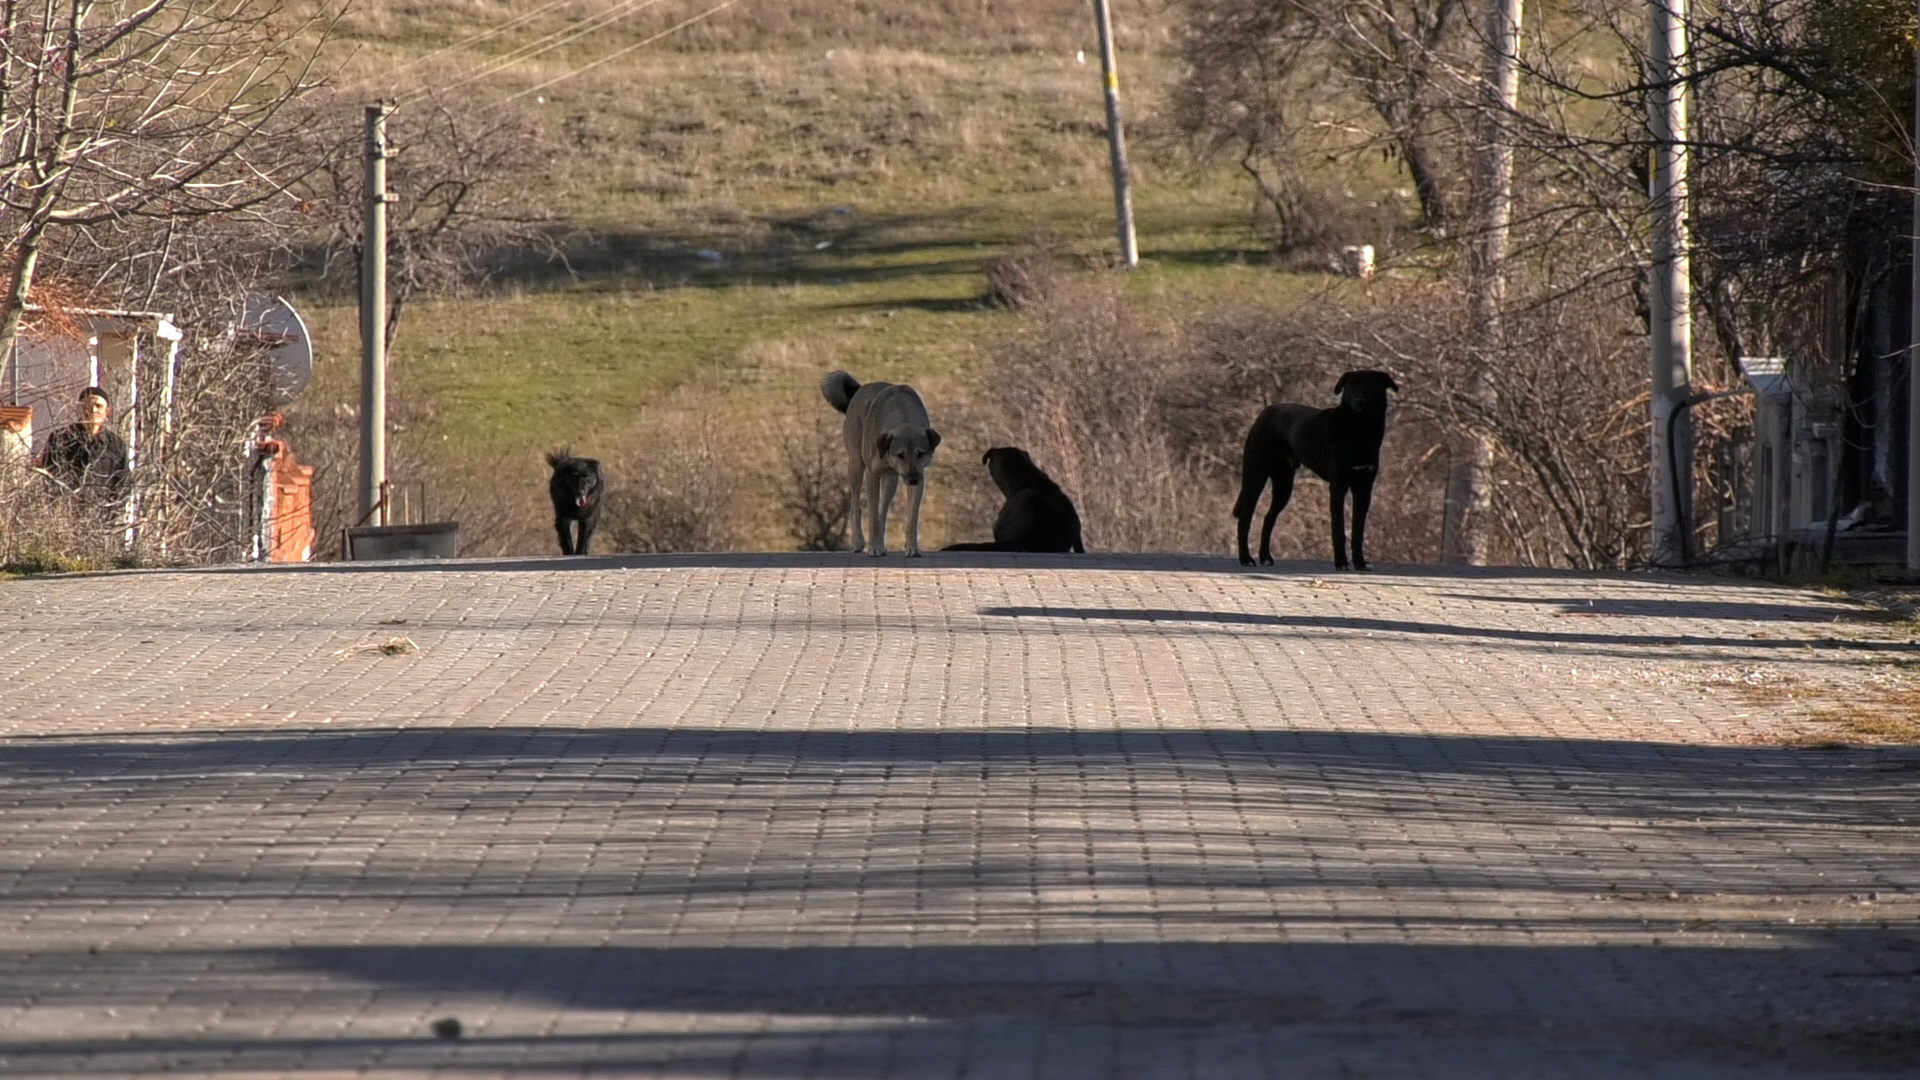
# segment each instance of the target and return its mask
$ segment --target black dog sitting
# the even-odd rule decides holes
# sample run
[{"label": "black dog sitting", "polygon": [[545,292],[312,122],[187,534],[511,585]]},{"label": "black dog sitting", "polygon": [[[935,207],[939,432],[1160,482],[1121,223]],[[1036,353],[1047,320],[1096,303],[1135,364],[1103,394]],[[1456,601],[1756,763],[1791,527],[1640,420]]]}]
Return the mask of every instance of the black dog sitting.
[{"label": "black dog sitting", "polygon": [[1080,522],[1072,501],[1023,449],[1012,447],[988,448],[982,459],[1006,501],[995,521],[993,543],[966,543],[949,545],[943,550],[1004,551],[1047,553],[1085,553]]},{"label": "black dog sitting", "polygon": [[1262,526],[1258,562],[1271,566],[1270,541],[1275,521],[1290,499],[1297,469],[1303,465],[1328,482],[1334,563],[1337,569],[1349,568],[1343,509],[1349,491],[1353,498],[1352,563],[1354,569],[1365,571],[1364,534],[1385,431],[1388,392],[1399,389],[1389,373],[1362,369],[1342,374],[1334,389],[1342,404],[1325,410],[1299,404],[1280,404],[1267,407],[1255,420],[1245,443],[1241,491],[1234,510],[1237,523],[1238,559],[1243,566],[1255,563],[1248,549],[1248,533],[1256,503],[1270,479],[1274,492]]},{"label": "black dog sitting", "polygon": [[567,448],[546,454],[546,460],[553,470],[549,485],[549,491],[555,514],[555,525],[562,555],[588,555],[591,538],[601,513],[604,490],[603,472],[599,460],[573,456]]}]

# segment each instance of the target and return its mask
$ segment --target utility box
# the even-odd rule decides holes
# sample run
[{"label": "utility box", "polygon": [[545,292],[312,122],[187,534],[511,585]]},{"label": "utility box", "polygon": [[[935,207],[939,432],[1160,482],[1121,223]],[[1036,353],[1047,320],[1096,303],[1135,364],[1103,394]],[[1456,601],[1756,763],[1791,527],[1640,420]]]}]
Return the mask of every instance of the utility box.
[{"label": "utility box", "polygon": [[416,524],[351,527],[345,530],[343,555],[348,561],[454,558],[458,555],[458,522],[432,522]]},{"label": "utility box", "polygon": [[1827,387],[1810,387],[1797,381],[1780,358],[1742,357],[1739,366],[1756,396],[1753,467],[1751,476],[1752,536],[1756,539],[1777,541],[1796,531],[1822,525],[1833,512],[1834,483],[1840,452],[1842,404],[1838,391]]}]

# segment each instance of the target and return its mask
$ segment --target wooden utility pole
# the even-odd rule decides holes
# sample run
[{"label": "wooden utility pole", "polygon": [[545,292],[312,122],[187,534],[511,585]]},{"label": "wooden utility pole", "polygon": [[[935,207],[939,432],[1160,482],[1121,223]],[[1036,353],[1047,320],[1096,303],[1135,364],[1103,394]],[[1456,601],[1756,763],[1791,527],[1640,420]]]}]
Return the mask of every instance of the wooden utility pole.
[{"label": "wooden utility pole", "polygon": [[[1504,344],[1503,316],[1507,284],[1506,263],[1512,215],[1513,154],[1510,121],[1518,102],[1518,58],[1523,0],[1488,0],[1484,89],[1480,118],[1480,145],[1475,170],[1475,237],[1470,252],[1470,320],[1474,341],[1465,391],[1466,403],[1476,422],[1496,409],[1497,380],[1492,371]],[[1447,493],[1443,517],[1442,560],[1448,564],[1484,565],[1488,558],[1488,530],[1494,449],[1489,437],[1475,426],[1457,431],[1450,453]]]},{"label": "wooden utility pole", "polygon": [[1687,81],[1689,0],[1651,0],[1650,39],[1650,128],[1655,148],[1650,187],[1652,226],[1652,263],[1649,280],[1652,436],[1650,451],[1652,560],[1657,567],[1679,565],[1684,557],[1683,523],[1690,517],[1692,462],[1691,426],[1681,406],[1690,395],[1690,259],[1687,227],[1689,154],[1687,146],[1689,85]]},{"label": "wooden utility pole", "polygon": [[1137,266],[1138,260],[1130,191],[1130,184],[1119,103],[1118,82],[1108,0],[1095,0],[1102,69],[1111,164],[1118,233],[1123,265],[1129,268]]},{"label": "wooden utility pole", "polygon": [[385,418],[386,363],[385,326],[387,303],[386,141],[385,126],[389,109],[385,103],[366,106],[364,155],[365,177],[360,309],[361,351],[361,426],[359,474],[359,522],[367,525],[378,511],[378,524],[386,524],[388,515],[383,496],[386,481]]}]

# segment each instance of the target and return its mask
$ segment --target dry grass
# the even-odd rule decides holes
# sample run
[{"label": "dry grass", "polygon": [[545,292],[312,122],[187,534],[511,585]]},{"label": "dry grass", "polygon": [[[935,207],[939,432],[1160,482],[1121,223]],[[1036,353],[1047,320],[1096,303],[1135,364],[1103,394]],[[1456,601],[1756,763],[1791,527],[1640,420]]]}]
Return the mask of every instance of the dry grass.
[{"label": "dry grass", "polygon": [[[695,53],[777,50],[813,51],[857,45],[958,53],[1022,53],[1093,48],[1092,7],[1081,0],[893,0],[889,2],[854,2],[850,0],[746,0],[663,42],[666,49]],[[504,0],[375,0],[354,6],[342,27],[350,39],[405,43],[411,49],[437,48],[470,35],[476,25],[500,24],[522,12]],[[502,53],[532,38],[625,6],[633,12],[576,46],[582,50],[629,43],[713,7],[713,0],[673,0],[643,7],[610,0],[579,0],[485,43],[488,51]],[[1170,5],[1161,0],[1132,3],[1116,19],[1118,45],[1129,52],[1163,51],[1169,46],[1174,25]]]},{"label": "dry grass", "polygon": [[124,528],[118,515],[96,493],[55,492],[41,475],[29,472],[12,461],[0,462],[0,574],[17,576],[95,571],[133,564],[124,542]]},{"label": "dry grass", "polygon": [[1845,704],[1814,709],[1810,720],[1832,729],[1812,737],[1825,742],[1837,742],[1849,745],[1874,744],[1920,745],[1920,690],[1887,690]]},{"label": "dry grass", "polygon": [[[598,546],[822,547],[836,525],[830,489],[845,484],[817,379],[832,367],[918,386],[946,437],[929,495],[924,533],[929,546],[986,535],[999,501],[978,461],[982,449],[1018,436],[982,379],[996,342],[1027,316],[988,303],[1004,253],[1042,250],[1060,259],[1062,281],[1083,277],[1115,248],[1092,8],[1081,0],[747,1],[677,36],[598,67],[587,65],[708,5],[666,0],[566,47],[503,66],[460,91],[475,106],[512,112],[549,151],[540,174],[514,178],[534,211],[552,216],[565,263],[503,262],[491,295],[411,305],[394,346],[390,407],[406,414],[392,438],[395,477],[426,480],[439,516],[460,519],[465,553],[551,552],[540,451],[565,442],[608,463],[620,525],[603,529]],[[1229,169],[1192,175],[1153,138],[1161,93],[1175,75],[1173,7],[1156,1],[1117,14],[1144,267],[1127,287],[1168,292],[1143,303],[1173,307],[1235,291],[1289,292],[1293,278],[1245,271],[1244,256],[1259,249],[1242,180]],[[1159,436],[1042,456],[1090,509],[1089,539],[1108,550],[1168,546],[1224,550],[1229,532],[1218,471],[1191,483],[1188,446]],[[484,0],[423,0],[358,8],[345,25],[347,99],[448,86],[568,22],[610,9],[610,0],[585,0],[478,43],[464,39],[519,12]],[[356,395],[354,311],[346,298],[315,296],[307,308],[320,348],[314,386],[295,409],[295,450],[323,465],[315,496],[338,518],[341,500],[322,489],[351,479],[351,445],[341,424]],[[1313,552],[1325,549],[1324,494],[1305,485],[1287,524]],[[1048,311],[1061,282],[1039,273],[1019,282],[1020,302]],[[703,523],[674,491],[687,475],[705,475]],[[1177,539],[1154,533],[1167,520],[1195,523]]]},{"label": "dry grass", "polygon": [[[1764,681],[1737,682],[1731,686],[1743,703],[1765,711],[1803,713],[1809,726],[1779,741],[1785,745],[1814,749],[1835,749],[1884,744],[1920,745],[1920,691],[1896,680],[1894,686],[1860,682],[1843,689],[1815,686],[1798,679],[1784,676]],[[1905,668],[1907,664],[1893,664],[1891,668]],[[1833,700],[1843,694],[1848,700]]]}]

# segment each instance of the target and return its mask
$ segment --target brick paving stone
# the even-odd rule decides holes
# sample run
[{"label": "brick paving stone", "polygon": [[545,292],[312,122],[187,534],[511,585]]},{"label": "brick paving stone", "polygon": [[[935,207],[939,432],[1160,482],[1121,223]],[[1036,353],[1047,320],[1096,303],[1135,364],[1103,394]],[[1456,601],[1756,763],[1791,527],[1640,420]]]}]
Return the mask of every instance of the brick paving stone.
[{"label": "brick paving stone", "polygon": [[[1397,567],[1351,576],[1300,563],[1254,572],[1206,557],[941,556],[916,560],[794,555],[542,559],[125,573],[0,581],[0,1075],[861,1077],[1828,1077],[1920,1074],[1920,751],[1899,745],[1828,748],[1836,708],[1920,689],[1920,640],[1845,599],[1727,579]],[[460,1018],[462,1039],[433,1037],[443,1017]]]}]

